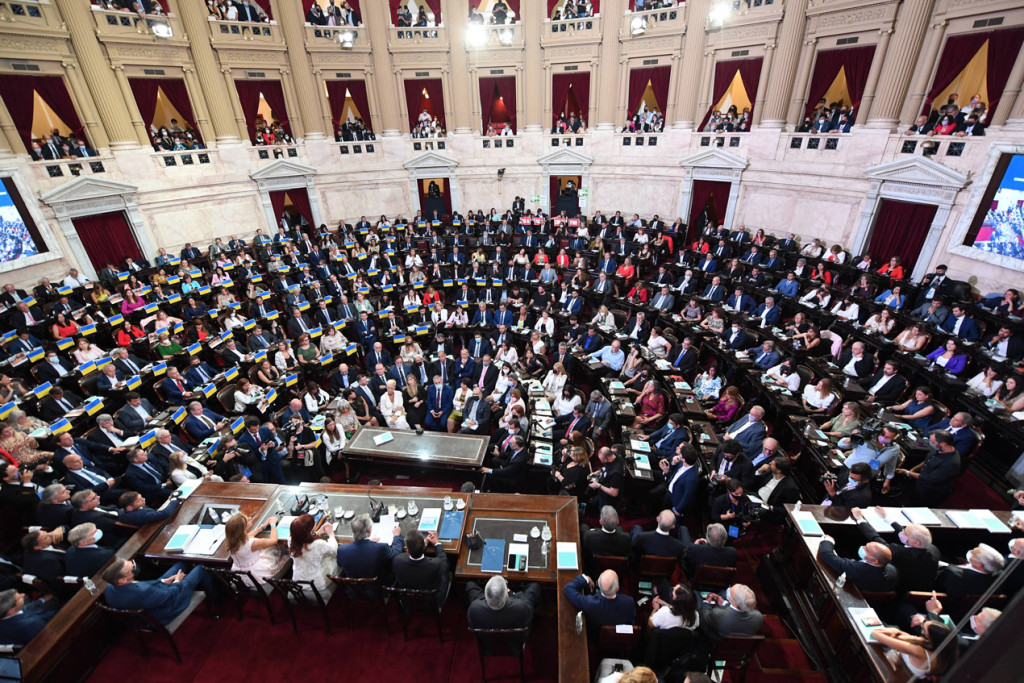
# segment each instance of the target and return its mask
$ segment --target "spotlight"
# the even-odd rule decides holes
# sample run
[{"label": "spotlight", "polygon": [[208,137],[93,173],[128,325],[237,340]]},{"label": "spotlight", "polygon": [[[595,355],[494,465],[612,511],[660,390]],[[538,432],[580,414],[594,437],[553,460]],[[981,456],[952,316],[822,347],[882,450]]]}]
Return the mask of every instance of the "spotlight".
[{"label": "spotlight", "polygon": [[154,22],[151,27],[154,36],[161,38],[169,38],[173,37],[173,31],[171,27],[168,23],[160,22]]},{"label": "spotlight", "polygon": [[356,33],[350,30],[339,32],[338,39],[342,48],[349,49],[353,47]]},{"label": "spotlight", "polygon": [[485,46],[489,39],[489,32],[486,27],[472,23],[467,29],[466,40],[468,45],[472,48],[481,48]]},{"label": "spotlight", "polygon": [[719,2],[710,9],[709,16],[709,21],[712,26],[718,27],[722,26],[731,13],[731,5],[727,2]]},{"label": "spotlight", "polygon": [[497,170],[498,179],[500,180],[502,179],[505,173],[506,169],[505,168],[501,168]]},{"label": "spotlight", "polygon": [[635,36],[644,34],[646,32],[647,24],[647,17],[643,16],[638,16],[631,19],[630,26],[631,35]]},{"label": "spotlight", "polygon": [[514,30],[505,28],[499,31],[498,36],[500,41],[502,45],[512,45],[514,38]]}]

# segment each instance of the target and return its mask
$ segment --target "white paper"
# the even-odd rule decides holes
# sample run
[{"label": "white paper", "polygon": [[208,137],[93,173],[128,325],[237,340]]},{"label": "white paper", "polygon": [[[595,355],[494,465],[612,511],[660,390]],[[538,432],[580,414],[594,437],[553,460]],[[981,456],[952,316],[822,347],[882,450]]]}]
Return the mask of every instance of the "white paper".
[{"label": "white paper", "polygon": [[648,442],[635,439],[631,439],[630,442],[631,449],[642,452],[647,453],[651,452],[651,447]]},{"label": "white paper", "polygon": [[528,534],[513,534],[513,543],[528,543]]},{"label": "white paper", "polygon": [[[528,558],[529,554],[529,547],[528,543],[511,543],[508,547],[508,558],[515,556],[524,557]],[[524,571],[529,569],[528,559],[527,558],[526,568]],[[517,567],[516,571],[519,571]]]},{"label": "white paper", "polygon": [[877,619],[877,615],[874,609],[869,607],[862,608],[860,607],[850,607],[849,612],[858,629],[865,640],[869,642],[874,642],[871,633],[874,629],[879,628],[881,624],[877,626],[865,626],[862,619],[873,617]]},{"label": "white paper", "polygon": [[946,510],[946,516],[959,528],[965,528],[978,529],[985,528],[985,524],[975,515],[971,511],[957,510]]},{"label": "white paper", "polygon": [[578,570],[579,566],[577,552],[577,544],[574,542],[556,542],[557,566],[557,570]]},{"label": "white paper", "polygon": [[424,531],[429,532],[438,530],[442,512],[441,508],[425,508],[422,512],[421,520],[418,527],[418,531]]},{"label": "white paper", "polygon": [[184,553],[190,555],[200,555],[207,556],[215,554],[225,538],[225,526],[221,524],[210,528],[201,529],[196,535],[185,547]]},{"label": "white paper", "polygon": [[633,625],[627,624],[617,624],[615,627],[617,634],[633,634]]},{"label": "white paper", "polygon": [[375,539],[379,542],[389,545],[393,542],[393,529],[395,525],[395,520],[393,515],[381,515],[379,522],[373,524],[370,538]]},{"label": "white paper", "polygon": [[876,532],[890,532],[894,530],[891,524],[872,508],[866,508],[862,510],[863,514],[863,520],[870,524]]},{"label": "white paper", "polygon": [[373,438],[374,443],[379,446],[385,443],[392,441],[394,437],[390,432],[387,432],[374,437]]},{"label": "white paper", "polygon": [[910,507],[903,510],[904,514],[914,523],[925,525],[941,525],[941,521],[929,508],[921,507]]},{"label": "white paper", "polygon": [[1010,533],[1011,531],[991,510],[985,509],[972,509],[969,511],[976,516],[988,530],[994,533]]},{"label": "white paper", "polygon": [[279,518],[277,527],[278,539],[287,541],[290,537],[290,529],[291,523],[298,517],[294,516],[283,516]]}]

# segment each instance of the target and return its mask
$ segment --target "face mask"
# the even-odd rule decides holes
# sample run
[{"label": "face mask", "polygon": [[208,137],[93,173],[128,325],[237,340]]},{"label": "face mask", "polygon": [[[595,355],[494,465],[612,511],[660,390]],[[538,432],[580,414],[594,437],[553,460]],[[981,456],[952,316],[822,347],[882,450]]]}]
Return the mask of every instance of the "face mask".
[{"label": "face mask", "polygon": [[727,588],[725,596],[726,601],[731,603],[731,587]]},{"label": "face mask", "polygon": [[137,578],[140,574],[141,572],[141,568],[136,565],[133,565],[132,570],[132,574],[133,578]]},{"label": "face mask", "polygon": [[976,623],[976,618],[973,614],[969,619],[970,627],[976,634],[978,631]]},{"label": "face mask", "polygon": [[890,444],[892,440],[891,439],[884,436],[879,436],[877,441],[881,444],[885,445]]},{"label": "face mask", "polygon": [[93,544],[97,544],[101,539],[103,537],[103,533],[102,530],[98,529],[95,532],[94,537]]},{"label": "face mask", "polygon": [[865,560],[867,555],[866,549],[863,545],[858,550],[858,554],[861,560]]},{"label": "face mask", "polygon": [[732,329],[733,333],[738,333],[740,330],[740,328],[738,327],[733,327]]},{"label": "face mask", "polygon": [[754,422],[756,419],[754,415],[748,415],[748,418],[749,422]]},{"label": "face mask", "polygon": [[904,532],[901,531],[898,535],[898,537],[901,543],[905,545],[909,545],[908,539]]},{"label": "face mask", "polygon": [[59,364],[59,359],[55,356],[48,358],[49,362],[55,365]]}]

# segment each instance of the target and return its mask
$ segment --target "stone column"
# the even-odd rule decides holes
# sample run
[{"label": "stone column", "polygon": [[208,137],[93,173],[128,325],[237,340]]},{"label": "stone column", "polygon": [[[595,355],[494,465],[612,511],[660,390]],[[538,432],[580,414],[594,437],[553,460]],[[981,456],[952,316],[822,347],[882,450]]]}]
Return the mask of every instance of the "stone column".
[{"label": "stone column", "polygon": [[281,26],[285,41],[288,47],[287,52],[291,75],[290,79],[298,102],[298,109],[290,114],[290,118],[294,121],[296,117],[300,118],[305,138],[311,140],[324,139],[323,114],[316,90],[316,82],[310,66],[309,57],[305,49],[306,38],[302,3],[291,0],[271,0],[274,17]]},{"label": "stone column", "polygon": [[1017,94],[1017,96],[1005,125],[1009,128],[1016,130],[1024,130],[1024,91]]},{"label": "stone column", "polygon": [[796,80],[793,87],[786,119],[790,125],[798,126],[802,120],[805,107],[804,99],[806,95],[812,60],[816,50],[817,38],[811,37],[803,42]]},{"label": "stone column", "polygon": [[192,106],[196,125],[203,139],[204,146],[216,147],[216,136],[212,128],[209,116],[208,109],[202,89],[196,77],[195,70],[191,65],[182,66],[183,76]]},{"label": "stone column", "polygon": [[[754,100],[752,125],[760,126],[762,119],[762,114],[766,105],[767,89],[767,79],[763,77],[759,78],[758,86]],[[762,61],[761,74],[772,74],[773,59],[776,52],[775,43],[770,43],[765,46],[765,54]],[[785,106],[784,100],[780,105]],[[782,126],[774,126],[780,128]]]},{"label": "stone column", "polygon": [[778,36],[778,47],[774,62],[769,71],[769,56],[767,52],[761,71],[760,83],[766,83],[766,100],[763,110],[763,116],[754,110],[755,124],[765,128],[782,129],[787,121],[788,106],[794,87],[794,83],[801,54],[801,46],[805,32],[807,0],[787,0]]},{"label": "stone column", "polygon": [[70,62],[63,62],[68,88],[80,117],[81,121],[94,148],[98,150],[110,146],[106,130],[102,127],[91,93],[82,79],[77,64]]},{"label": "stone column", "polygon": [[[0,158],[8,158],[13,156],[17,153],[27,153],[18,135],[6,106],[0,101]],[[17,142],[13,139],[17,137]]]},{"label": "stone column", "polygon": [[696,111],[699,98],[701,69],[706,41],[706,22],[710,6],[710,0],[690,0],[686,5],[686,29],[675,97],[676,106],[673,127],[679,129],[693,129],[697,123]]},{"label": "stone column", "polygon": [[150,137],[146,124],[142,119],[141,113],[136,102],[123,66],[119,64],[113,67],[116,79],[124,101],[128,109],[132,124],[139,139],[148,141]]},{"label": "stone column", "polygon": [[[241,141],[252,141],[251,131],[248,130],[235,83],[231,68],[223,68],[221,71],[224,84],[223,88],[228,97],[230,110],[234,118],[235,139]],[[222,144],[219,135],[218,137],[218,144]]]},{"label": "stone column", "polygon": [[712,104],[709,100],[711,96],[712,82],[715,64],[715,49],[710,46],[706,46],[704,53],[704,66],[699,91],[699,97],[697,105],[695,125],[698,125],[705,115]]},{"label": "stone column", "polygon": [[83,69],[83,75],[98,109],[101,122],[107,133],[110,147],[114,149],[136,148],[141,144],[148,144],[148,140],[140,140],[132,124],[127,105],[118,88],[117,82],[98,39],[89,5],[78,0],[55,0],[56,5],[69,32],[73,49]]},{"label": "stone column", "polygon": [[900,121],[904,124],[909,124],[915,121],[922,108],[923,102],[929,89],[933,70],[941,47],[943,43],[948,22],[943,18],[939,18],[931,23],[926,42],[917,59],[915,72],[901,114]]},{"label": "stone column", "polygon": [[[475,67],[470,67],[467,51],[466,34],[468,27],[468,4],[462,0],[442,0],[442,14],[448,38],[450,62],[450,71],[446,86],[448,91],[446,99],[450,104],[450,111],[446,108],[446,121],[450,130],[459,134],[471,134],[479,127],[479,120],[473,116],[473,110],[481,105],[473,106],[473,102],[479,97],[477,83],[474,75]],[[528,14],[535,9],[528,6],[526,10]]]},{"label": "stone column", "polygon": [[[334,139],[335,132],[329,100],[326,93],[323,75],[321,68],[315,68],[313,73],[317,95],[320,101],[320,107],[323,117],[323,124],[328,139]],[[369,113],[363,113],[365,117]]]},{"label": "stone column", "polygon": [[551,79],[546,72],[541,45],[542,34],[544,29],[544,16],[541,3],[529,5],[520,20],[525,42],[525,64],[523,89],[525,101],[525,132],[542,132],[550,127],[550,117],[544,118],[544,102],[551,97]]},{"label": "stone column", "polygon": [[[199,87],[194,93],[201,91],[213,130],[213,136],[209,136],[209,130],[203,137],[207,144],[214,142],[218,145],[237,144],[250,139],[245,132],[244,119],[239,119],[240,108],[234,83],[230,76],[230,71],[222,72],[209,39],[210,34],[208,16],[203,5],[190,0],[174,0],[174,7],[189,36],[189,46],[195,71],[195,79]],[[238,113],[233,109],[238,106]]]},{"label": "stone column", "polygon": [[895,30],[888,49],[886,59],[866,127],[893,130],[899,124],[901,111],[907,98],[910,82],[932,11],[934,0],[918,0],[917,2],[902,3],[895,24]]},{"label": "stone column", "polygon": [[[615,130],[617,111],[619,106],[620,76],[626,67],[620,62],[620,32],[624,23],[624,17],[627,7],[627,0],[607,0],[602,4],[601,11],[603,27],[599,61],[600,65],[596,87],[598,95],[596,111],[591,111],[592,125],[596,123],[596,129],[611,131]],[[590,87],[596,88],[593,82]]]},{"label": "stone column", "polygon": [[279,69],[281,86],[289,116],[288,117],[292,135],[295,140],[304,139],[306,130],[304,124],[304,120],[302,116],[296,116],[292,113],[301,111],[301,105],[295,91],[293,78],[291,72],[287,69]]},{"label": "stone column", "polygon": [[388,44],[390,32],[391,20],[388,2],[369,2],[360,4],[364,15],[364,25],[371,44],[373,90],[377,93],[377,107],[373,114],[378,118],[383,129],[380,133],[384,136],[399,136],[405,128],[401,117],[400,92],[404,92],[403,85],[398,78],[393,66]]},{"label": "stone column", "polygon": [[1005,87],[995,111],[986,122],[990,125],[1001,126],[1006,123],[1021,91],[1024,80],[1024,49],[1017,56],[1017,57]]},{"label": "stone column", "polygon": [[868,120],[874,99],[877,85],[893,31],[892,27],[880,30],[879,36],[865,85],[864,91],[858,111],[854,112],[854,120]]}]

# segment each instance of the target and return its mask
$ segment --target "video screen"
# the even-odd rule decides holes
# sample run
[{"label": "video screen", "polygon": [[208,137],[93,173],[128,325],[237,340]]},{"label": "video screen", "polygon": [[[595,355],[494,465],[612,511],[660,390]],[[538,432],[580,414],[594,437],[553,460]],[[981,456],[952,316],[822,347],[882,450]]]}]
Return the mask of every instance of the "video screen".
[{"label": "video screen", "polygon": [[984,196],[972,230],[968,232],[967,245],[993,253],[1024,260],[1024,154],[1003,155],[997,165],[990,185]]},{"label": "video screen", "polygon": [[35,228],[11,179],[4,178],[0,190],[0,263],[13,261],[23,257],[32,256],[41,253],[34,236]]}]

